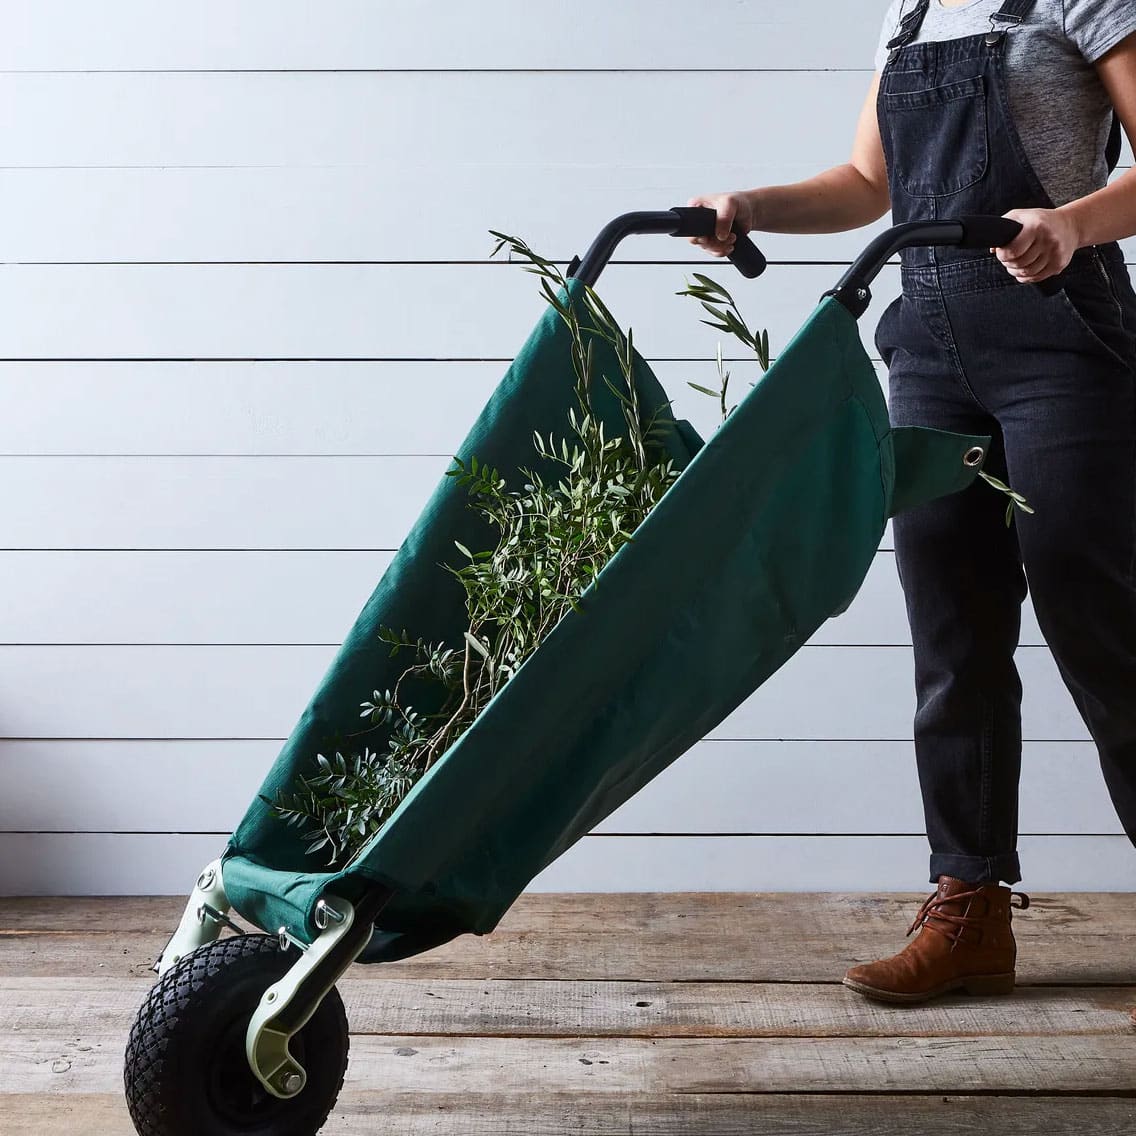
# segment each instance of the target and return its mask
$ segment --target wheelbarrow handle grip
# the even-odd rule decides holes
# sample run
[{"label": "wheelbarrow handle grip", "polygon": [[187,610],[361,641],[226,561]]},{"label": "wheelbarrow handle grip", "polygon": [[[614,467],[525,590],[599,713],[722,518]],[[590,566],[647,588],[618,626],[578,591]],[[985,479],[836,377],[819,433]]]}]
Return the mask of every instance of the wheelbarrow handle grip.
[{"label": "wheelbarrow handle grip", "polygon": [[[957,219],[964,229],[963,239],[958,243],[961,248],[998,248],[1009,244],[1022,232],[1022,224],[1009,218],[990,216],[962,216]],[[1057,277],[1053,276],[1038,283],[1037,287],[1045,296],[1052,296],[1061,290],[1063,286]]]},{"label": "wheelbarrow handle grip", "polygon": [[[733,250],[729,255],[729,259],[745,277],[752,279],[761,275],[767,267],[766,258],[749,237],[746,229],[736,220],[731,227],[737,238]],[[713,208],[698,206],[675,206],[671,211],[680,217],[680,226],[672,235],[679,237],[706,237],[715,235],[717,223],[717,213]]]},{"label": "wheelbarrow handle grip", "polygon": [[958,243],[959,247],[974,249],[979,248],[992,248],[1004,246],[1012,242],[1022,230],[1022,225],[1018,222],[1000,216],[963,216],[956,219],[963,227],[963,237]]}]

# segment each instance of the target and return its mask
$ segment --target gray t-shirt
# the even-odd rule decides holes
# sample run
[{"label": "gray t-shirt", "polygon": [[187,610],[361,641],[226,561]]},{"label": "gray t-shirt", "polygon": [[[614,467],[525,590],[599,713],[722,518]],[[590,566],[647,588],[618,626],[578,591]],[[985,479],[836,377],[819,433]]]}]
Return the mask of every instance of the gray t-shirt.
[{"label": "gray t-shirt", "polygon": [[[1111,101],[1093,66],[1097,59],[1136,29],[1136,4],[1131,0],[1038,0],[1028,19],[1018,26],[999,22],[998,27],[1007,29],[1007,89],[1012,112],[1024,148],[1042,184],[1058,207],[1103,187],[1107,181],[1107,168],[1103,156],[1111,125]],[[932,0],[915,42],[952,39],[990,31],[990,16],[1001,8],[1003,0],[969,0],[954,7]],[[888,54],[885,43],[894,36],[901,17],[914,9],[919,0],[892,0],[884,22],[875,59],[876,70],[883,70]]]}]

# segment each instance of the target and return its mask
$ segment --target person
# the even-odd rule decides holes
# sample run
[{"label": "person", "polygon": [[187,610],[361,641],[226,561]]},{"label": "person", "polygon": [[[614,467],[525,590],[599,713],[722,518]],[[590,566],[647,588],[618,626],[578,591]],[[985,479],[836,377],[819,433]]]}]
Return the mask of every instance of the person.
[{"label": "person", "polygon": [[902,294],[882,312],[874,341],[887,369],[892,424],[916,424],[993,437],[986,468],[1024,495],[1035,512],[1005,520],[1005,498],[981,484],[898,515],[894,523],[895,556],[913,640],[916,702],[913,730],[934,887],[907,930],[919,932],[896,955],[849,969],[843,982],[862,995],[894,1003],[918,1003],[952,990],[994,995],[1012,990],[1017,952],[1011,922],[1020,870],[1017,843],[1022,687],[1014,661],[1027,582],[1041,630],[1096,746],[1110,796],[1127,836],[1136,845],[1136,298],[1118,241],[1136,234],[1136,170],[1108,179],[1123,131],[1136,139],[1136,5],[1130,0],[894,0],[885,16],[872,84],[861,111],[850,161],[802,182],[691,198],[717,211],[716,234],[692,241],[718,257],[732,251],[734,221],[747,231],[818,233],[856,229],[891,211],[895,223],[981,214],[1009,217],[1023,226],[1011,243],[995,249],[913,248],[901,251]]}]

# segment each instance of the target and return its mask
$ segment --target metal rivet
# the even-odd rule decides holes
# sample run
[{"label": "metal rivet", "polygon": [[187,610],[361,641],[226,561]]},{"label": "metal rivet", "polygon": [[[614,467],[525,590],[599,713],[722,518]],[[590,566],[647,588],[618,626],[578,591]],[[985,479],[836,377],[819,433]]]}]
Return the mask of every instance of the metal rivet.
[{"label": "metal rivet", "polygon": [[205,872],[199,877],[197,885],[199,889],[203,891],[208,890],[212,887],[215,881],[215,872],[211,869]]},{"label": "metal rivet", "polygon": [[963,461],[965,465],[972,468],[978,466],[982,462],[985,455],[985,450],[981,447],[975,446],[968,450],[964,456]]}]

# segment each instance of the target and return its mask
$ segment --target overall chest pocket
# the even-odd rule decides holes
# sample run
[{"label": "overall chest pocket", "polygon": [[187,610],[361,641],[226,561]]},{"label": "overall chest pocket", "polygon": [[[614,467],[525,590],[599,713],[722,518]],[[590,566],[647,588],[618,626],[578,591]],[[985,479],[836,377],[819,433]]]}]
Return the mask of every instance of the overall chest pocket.
[{"label": "overall chest pocket", "polygon": [[905,191],[914,197],[939,197],[954,194],[978,182],[986,172],[988,161],[987,101],[983,75],[932,88],[914,91],[885,91],[882,96],[887,128],[890,135],[894,174]]}]

